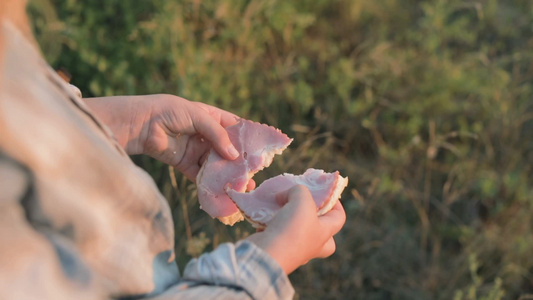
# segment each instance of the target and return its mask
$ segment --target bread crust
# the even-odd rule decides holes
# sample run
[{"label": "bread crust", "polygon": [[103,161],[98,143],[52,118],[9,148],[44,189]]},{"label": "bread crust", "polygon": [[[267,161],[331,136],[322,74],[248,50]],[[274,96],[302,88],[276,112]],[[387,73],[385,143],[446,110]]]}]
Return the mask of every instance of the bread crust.
[{"label": "bread crust", "polygon": [[[342,177],[338,171],[335,172],[336,177],[334,187],[331,192],[329,198],[323,203],[321,207],[317,208],[317,215],[320,216],[325,214],[329,212],[335,205],[340,199],[342,193],[348,184],[348,177]],[[237,206],[242,216],[255,228],[259,231],[263,230],[267,227],[266,224],[259,222],[254,220],[243,211],[242,211],[238,205]]]},{"label": "bread crust", "polygon": [[245,219],[244,218],[242,212],[239,210],[231,215],[222,217],[218,217],[219,220],[226,225],[232,226],[236,223],[241,221]]},{"label": "bread crust", "polygon": [[338,200],[340,200],[341,195],[348,183],[348,177],[344,177],[340,176],[339,172],[337,171],[337,175],[338,175],[336,180],[335,187],[332,192],[328,200],[318,209],[318,213],[316,213],[320,216],[325,214],[331,210]]}]

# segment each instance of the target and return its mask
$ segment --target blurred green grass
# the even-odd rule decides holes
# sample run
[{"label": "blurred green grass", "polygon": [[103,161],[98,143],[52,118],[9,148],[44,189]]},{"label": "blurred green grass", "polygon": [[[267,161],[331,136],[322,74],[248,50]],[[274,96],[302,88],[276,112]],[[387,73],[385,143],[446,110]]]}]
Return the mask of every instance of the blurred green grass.
[{"label": "blurred green grass", "polygon": [[[53,66],[66,68],[85,96],[128,94],[169,93],[221,107],[242,116],[276,126],[296,139],[283,156],[278,156],[271,167],[255,176],[258,182],[282,172],[299,173],[310,167],[339,171],[351,180],[342,198],[349,219],[337,238],[338,250],[330,259],[313,261],[290,276],[301,299],[533,299],[533,51],[533,4],[530,0],[430,1],[396,0],[315,0],[285,1],[275,0],[105,1],[43,0],[30,2],[29,10],[44,54]],[[181,268],[189,258],[226,241],[233,241],[253,232],[247,223],[225,228],[198,209],[195,187],[178,174],[174,183],[167,167],[147,157],[133,157],[136,162],[151,173],[172,207],[176,226],[176,250]]]}]

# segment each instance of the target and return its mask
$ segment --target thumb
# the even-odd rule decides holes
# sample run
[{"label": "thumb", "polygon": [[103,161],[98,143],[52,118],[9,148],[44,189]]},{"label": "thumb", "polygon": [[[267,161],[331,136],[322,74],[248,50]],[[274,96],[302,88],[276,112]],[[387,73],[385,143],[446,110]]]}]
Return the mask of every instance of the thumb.
[{"label": "thumb", "polygon": [[236,159],[240,154],[230,140],[227,132],[222,125],[217,122],[212,118],[208,115],[199,115],[195,112],[197,116],[192,118],[193,125],[195,129],[199,134],[207,139],[213,146],[216,151],[223,157],[227,159],[232,160]]},{"label": "thumb", "polygon": [[286,189],[288,190],[285,190],[276,194],[276,201],[279,205],[283,207],[286,203],[287,204],[289,197],[289,190],[291,189]]},{"label": "thumb", "polygon": [[296,210],[302,210],[303,213],[308,210],[312,210],[315,215],[316,213],[316,205],[309,190],[306,186],[302,185],[297,185],[289,189],[279,193],[276,196],[276,200],[278,204],[282,206],[287,208],[281,210],[280,212],[284,211],[289,211],[293,212]]}]

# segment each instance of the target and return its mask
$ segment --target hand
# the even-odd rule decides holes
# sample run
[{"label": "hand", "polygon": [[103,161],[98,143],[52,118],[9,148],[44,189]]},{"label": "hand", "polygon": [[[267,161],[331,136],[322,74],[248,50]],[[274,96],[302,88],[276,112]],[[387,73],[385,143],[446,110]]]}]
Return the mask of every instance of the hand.
[{"label": "hand", "polygon": [[230,160],[237,158],[239,154],[232,144],[224,127],[231,126],[237,122],[238,117],[226,111],[198,102],[193,102],[177,97],[165,98],[152,101],[152,116],[146,125],[147,130],[146,137],[141,135],[142,147],[142,153],[147,154],[163,162],[173,166],[194,182],[201,165],[212,147],[223,157]]},{"label": "hand", "polygon": [[[235,159],[238,155],[224,128],[235,124],[238,119],[236,115],[203,103],[189,101],[180,97],[169,95],[150,95],[146,96],[124,96],[86,99],[86,102],[91,108],[111,129],[128,154],[147,154],[163,162],[173,166],[194,182],[201,165],[212,147],[223,157],[230,160]],[[248,188],[253,188],[254,184],[251,180]]]},{"label": "hand", "polygon": [[335,252],[336,246],[333,237],[344,225],[347,216],[339,200],[331,211],[318,218],[316,206],[308,189],[303,186],[296,186],[278,196],[278,201],[286,204],[276,215],[265,230],[252,235],[247,239],[253,242],[268,253],[277,261],[288,275],[302,265],[314,258],[326,258]]}]

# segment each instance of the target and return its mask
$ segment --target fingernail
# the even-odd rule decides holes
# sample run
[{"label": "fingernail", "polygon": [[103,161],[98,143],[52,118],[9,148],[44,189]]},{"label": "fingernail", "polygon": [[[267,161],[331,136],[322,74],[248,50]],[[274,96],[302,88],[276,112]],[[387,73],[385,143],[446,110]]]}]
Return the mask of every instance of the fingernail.
[{"label": "fingernail", "polygon": [[239,153],[236,148],[232,145],[228,147],[228,152],[232,158],[236,159],[239,155]]}]

